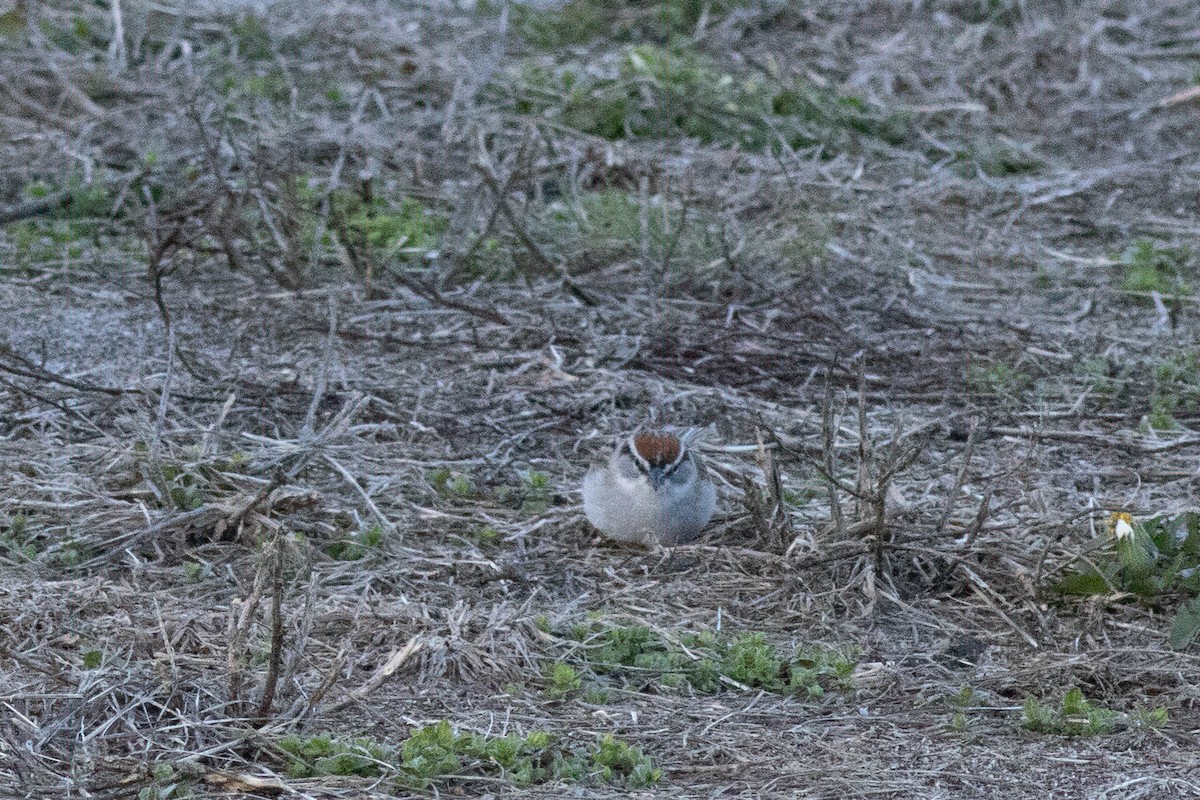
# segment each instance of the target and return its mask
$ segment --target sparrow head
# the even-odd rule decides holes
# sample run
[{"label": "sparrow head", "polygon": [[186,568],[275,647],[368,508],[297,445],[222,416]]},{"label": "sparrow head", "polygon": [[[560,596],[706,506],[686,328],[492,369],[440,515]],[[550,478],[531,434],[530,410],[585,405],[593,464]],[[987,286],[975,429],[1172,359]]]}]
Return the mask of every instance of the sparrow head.
[{"label": "sparrow head", "polygon": [[641,477],[648,481],[654,490],[658,491],[665,485],[673,483],[684,483],[694,478],[695,468],[684,440],[666,433],[636,433],[618,446],[614,456],[622,472],[631,478]]}]

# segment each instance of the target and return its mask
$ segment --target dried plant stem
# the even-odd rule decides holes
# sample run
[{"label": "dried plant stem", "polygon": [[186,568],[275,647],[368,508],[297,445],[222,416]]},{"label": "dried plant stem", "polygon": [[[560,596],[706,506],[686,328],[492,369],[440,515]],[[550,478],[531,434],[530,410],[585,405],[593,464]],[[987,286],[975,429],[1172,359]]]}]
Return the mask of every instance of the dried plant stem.
[{"label": "dried plant stem", "polygon": [[282,537],[277,533],[272,544],[273,561],[272,576],[271,634],[270,653],[268,660],[268,673],[256,714],[259,726],[265,725],[269,719],[276,692],[283,657],[284,637],[282,601],[284,588],[283,566],[284,562],[284,550]]}]

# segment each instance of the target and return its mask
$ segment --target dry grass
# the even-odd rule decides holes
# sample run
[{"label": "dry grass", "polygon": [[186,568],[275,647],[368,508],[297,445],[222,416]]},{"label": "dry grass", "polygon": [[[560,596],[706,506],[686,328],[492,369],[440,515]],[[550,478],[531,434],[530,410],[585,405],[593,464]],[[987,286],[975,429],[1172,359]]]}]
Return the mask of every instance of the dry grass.
[{"label": "dry grass", "polygon": [[[778,139],[761,152],[683,137],[609,141],[511,103],[522,65],[617,64],[621,42],[536,51],[514,18],[429,4],[276,3],[265,18],[159,4],[110,10],[61,0],[1,16],[0,167],[0,346],[0,790],[22,796],[128,797],[178,784],[193,796],[385,797],[408,793],[390,778],[289,778],[281,738],[325,731],[400,745],[416,727],[448,718],[460,730],[497,735],[547,730],[566,748],[592,745],[605,733],[641,747],[665,775],[653,793],[683,797],[1163,797],[1200,795],[1194,748],[1197,656],[1166,645],[1172,599],[1063,601],[1050,588],[1062,571],[1102,546],[1108,512],[1172,513],[1196,506],[1195,298],[1125,290],[1119,257],[1140,236],[1172,248],[1196,240],[1195,102],[1162,103],[1193,83],[1200,12],[1187,2],[1119,3],[764,3],[713,14],[688,30],[691,47],[740,80],[794,80],[905,120],[900,139],[808,121],[825,142]],[[566,632],[589,615],[662,633],[761,631],[784,652],[817,643],[862,653],[850,687],[815,701],[728,686],[712,695],[600,677],[609,701],[548,694],[544,669],[580,647]],[[577,486],[589,458],[644,421],[714,427],[708,446],[724,509],[704,542],[665,553],[623,550],[598,541],[579,514]],[[1071,686],[1118,712],[1165,705],[1169,723],[1077,740],[1023,731],[1019,710],[1029,694],[1052,702]],[[480,775],[434,785],[441,794],[616,797],[635,790],[595,782],[524,787]],[[549,491],[531,495],[530,471],[546,475]],[[951,701],[965,685],[976,693],[968,709]],[[630,10],[617,32],[647,23]],[[124,48],[108,47],[119,17]]]}]

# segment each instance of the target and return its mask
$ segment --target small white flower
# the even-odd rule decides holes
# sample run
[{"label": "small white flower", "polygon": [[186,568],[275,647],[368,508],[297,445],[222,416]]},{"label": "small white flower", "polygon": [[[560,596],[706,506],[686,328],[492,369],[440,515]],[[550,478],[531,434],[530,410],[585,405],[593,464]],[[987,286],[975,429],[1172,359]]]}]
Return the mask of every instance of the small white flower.
[{"label": "small white flower", "polygon": [[1119,541],[1133,536],[1134,532],[1133,528],[1129,521],[1122,516],[1115,521],[1114,532],[1115,538]]}]

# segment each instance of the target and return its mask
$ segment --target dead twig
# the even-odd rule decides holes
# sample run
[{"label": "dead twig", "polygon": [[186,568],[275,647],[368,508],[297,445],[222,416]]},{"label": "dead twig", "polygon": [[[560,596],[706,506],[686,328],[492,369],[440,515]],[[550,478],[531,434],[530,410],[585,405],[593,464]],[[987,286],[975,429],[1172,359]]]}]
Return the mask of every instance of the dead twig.
[{"label": "dead twig", "polygon": [[277,533],[273,540],[274,566],[272,572],[272,629],[268,673],[256,714],[259,726],[266,725],[274,701],[282,660],[282,654],[284,642],[282,602],[284,583],[283,573],[284,557],[283,537]]}]

